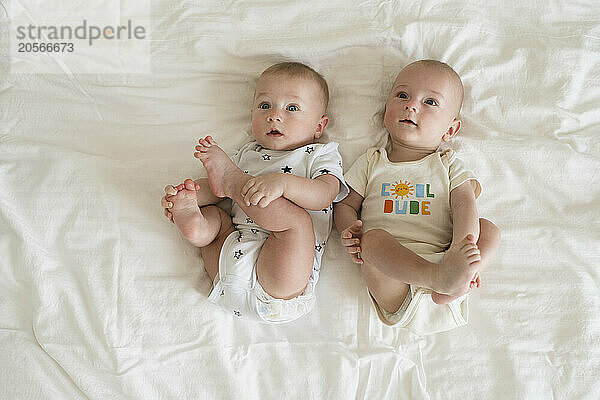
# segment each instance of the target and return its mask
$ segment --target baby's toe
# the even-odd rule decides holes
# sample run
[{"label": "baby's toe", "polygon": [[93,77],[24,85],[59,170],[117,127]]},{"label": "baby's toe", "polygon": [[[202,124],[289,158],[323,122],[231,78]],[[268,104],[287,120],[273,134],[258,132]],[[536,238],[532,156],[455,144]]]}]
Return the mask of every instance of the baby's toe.
[{"label": "baby's toe", "polygon": [[194,181],[190,179],[186,179],[184,182],[185,188],[188,190],[196,190],[196,186]]},{"label": "baby's toe", "polygon": [[480,254],[480,250],[475,246],[476,247],[467,247],[464,252],[467,256],[475,255],[475,254],[479,255]]},{"label": "baby's toe", "polygon": [[473,240],[472,241],[473,237],[471,234],[469,234],[463,238],[460,243],[461,245],[461,247],[469,245],[474,245]]},{"label": "baby's toe", "polygon": [[470,253],[474,251],[479,251],[477,246],[475,244],[468,242],[461,247],[461,252],[466,254]]},{"label": "baby's toe", "polygon": [[171,185],[166,185],[164,191],[165,189],[165,193],[169,195],[173,195],[177,193],[177,189]]}]

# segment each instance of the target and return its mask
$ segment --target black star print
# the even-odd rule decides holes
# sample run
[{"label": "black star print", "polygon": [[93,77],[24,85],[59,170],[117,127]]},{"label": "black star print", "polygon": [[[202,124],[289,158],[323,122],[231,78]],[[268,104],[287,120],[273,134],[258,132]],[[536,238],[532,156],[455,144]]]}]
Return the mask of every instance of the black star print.
[{"label": "black star print", "polygon": [[284,173],[291,173],[292,169],[292,168],[286,165],[284,168],[281,168]]},{"label": "black star print", "polygon": [[251,231],[254,235],[255,234],[258,232],[258,229],[252,228],[251,227]]},{"label": "black star print", "polygon": [[318,243],[315,247],[315,250],[319,252],[322,250],[322,246],[319,244]]},{"label": "black star print", "polygon": [[245,174],[248,174],[249,172],[250,171],[247,170],[243,171]]},{"label": "black star print", "polygon": [[234,254],[234,258],[239,259],[240,259],[240,258],[243,254],[244,253],[240,250],[237,250]]},{"label": "black star print", "polygon": [[263,160],[270,160],[271,158],[272,157],[268,154],[265,154],[262,156]]},{"label": "black star print", "polygon": [[327,208],[322,210],[326,215],[328,213],[329,209]]},{"label": "black star print", "polygon": [[321,174],[327,174],[331,172],[331,171],[327,169],[323,169],[319,171]]},{"label": "black star print", "polygon": [[238,242],[242,242],[241,241],[243,237],[243,236],[242,232],[239,232],[239,235],[237,239]]},{"label": "black star print", "polygon": [[224,296],[224,291],[223,289],[220,295],[220,296]]},{"label": "black star print", "polygon": [[313,151],[314,151],[314,147],[310,146],[311,147],[307,147],[305,151],[305,152],[309,154]]},{"label": "black star print", "polygon": [[234,314],[238,317],[241,317],[241,312],[237,310],[234,310]]},{"label": "black star print", "polygon": [[246,223],[253,223],[253,220],[249,219],[251,218],[246,218]]}]

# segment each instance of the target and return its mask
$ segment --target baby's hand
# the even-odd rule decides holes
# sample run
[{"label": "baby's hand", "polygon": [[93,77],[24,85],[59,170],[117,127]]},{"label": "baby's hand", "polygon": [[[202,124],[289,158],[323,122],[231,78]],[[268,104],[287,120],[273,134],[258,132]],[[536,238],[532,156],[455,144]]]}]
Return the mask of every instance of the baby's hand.
[{"label": "baby's hand", "polygon": [[360,245],[360,239],[362,236],[362,220],[356,220],[351,226],[345,229],[341,233],[341,242],[347,252],[351,255],[353,262],[362,265],[363,261],[360,254],[361,250]]},{"label": "baby's hand", "polygon": [[268,174],[266,175],[258,176],[251,179],[242,187],[241,194],[247,207],[248,205],[256,205],[262,208],[266,207],[274,200],[282,196],[285,190],[285,178],[284,174]]}]

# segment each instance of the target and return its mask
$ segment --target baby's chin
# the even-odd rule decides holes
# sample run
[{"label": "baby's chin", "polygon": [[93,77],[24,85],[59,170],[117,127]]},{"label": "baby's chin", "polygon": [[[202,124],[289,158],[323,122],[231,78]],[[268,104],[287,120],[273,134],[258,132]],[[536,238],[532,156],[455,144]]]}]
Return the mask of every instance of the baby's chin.
[{"label": "baby's chin", "polygon": [[290,142],[289,138],[286,138],[285,135],[281,136],[252,135],[253,137],[259,145],[266,149],[273,150],[282,151],[286,151],[293,150],[315,142],[313,140],[309,140],[294,142]]}]

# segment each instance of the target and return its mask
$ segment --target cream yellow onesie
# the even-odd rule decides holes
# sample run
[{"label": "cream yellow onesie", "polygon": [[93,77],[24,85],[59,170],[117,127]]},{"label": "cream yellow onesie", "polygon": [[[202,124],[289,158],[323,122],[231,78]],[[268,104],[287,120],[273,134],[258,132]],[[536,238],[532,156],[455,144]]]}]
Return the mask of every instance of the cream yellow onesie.
[{"label": "cream yellow onesie", "polygon": [[[452,218],[450,204],[450,191],[471,179],[474,184],[476,198],[481,194],[481,186],[471,171],[467,170],[452,150],[434,153],[420,160],[409,162],[390,162],[384,148],[369,148],[365,154],[358,158],[344,177],[348,185],[364,198],[362,205],[361,216],[363,223],[363,232],[373,229],[384,229],[396,238],[402,245],[430,262],[439,263],[452,240]],[[431,298],[431,290],[411,285],[411,289],[406,301],[396,313],[390,313],[380,308],[371,296],[373,304],[381,321],[388,325],[406,328],[420,335],[430,334],[449,330],[467,323],[468,315],[467,296],[463,296],[446,305],[436,305]]]}]

